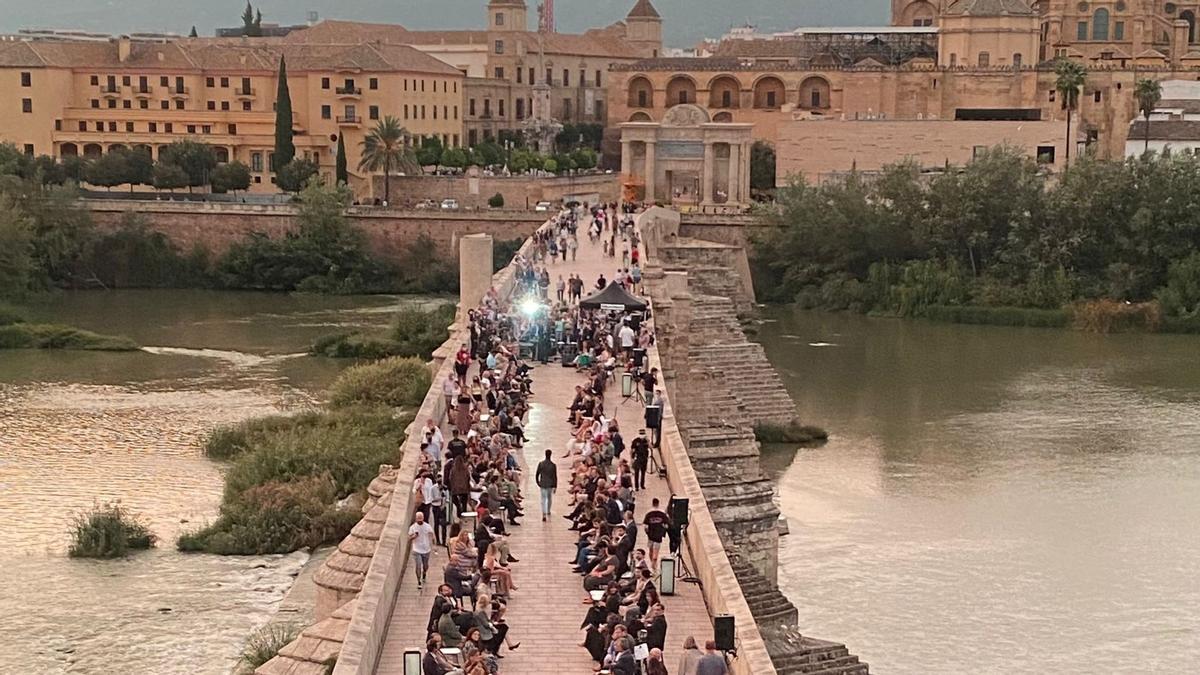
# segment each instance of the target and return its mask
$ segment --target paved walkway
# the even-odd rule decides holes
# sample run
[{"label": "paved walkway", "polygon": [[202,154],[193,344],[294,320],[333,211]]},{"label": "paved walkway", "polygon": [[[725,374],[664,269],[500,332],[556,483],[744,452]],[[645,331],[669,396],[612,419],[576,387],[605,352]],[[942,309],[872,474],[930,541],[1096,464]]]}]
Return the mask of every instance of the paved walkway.
[{"label": "paved walkway", "polygon": [[[569,523],[560,516],[567,513],[570,460],[561,458],[571,431],[566,411],[575,389],[585,378],[553,361],[532,371],[534,393],[525,433],[529,439],[518,456],[524,467],[522,492],[525,498],[523,525],[511,528],[511,550],[519,562],[512,565],[514,582],[519,589],[512,594],[506,617],[510,627],[509,640],[520,645],[518,651],[503,650],[499,668],[504,675],[529,675],[549,673],[568,675],[592,673],[594,662],[581,646],[583,633],[579,628],[587,608],[581,579],[567,562],[575,553],[576,533],[568,529]],[[423,648],[431,605],[446,558],[445,549],[436,549],[431,564],[430,583],[418,593],[411,570],[404,576],[377,672],[388,675],[403,673],[402,660],[405,649]],[[676,595],[662,597],[668,623],[665,660],[670,673],[676,671],[685,636],[693,635],[701,645],[712,636],[711,622],[698,586],[679,582]],[[586,236],[586,225],[581,224],[578,261],[551,265],[552,283],[559,275],[580,274],[589,289],[601,273],[611,279],[621,260],[604,257],[599,244],[592,245]],[[550,522],[542,522],[533,470],[548,448],[554,451],[560,485]],[[605,410],[615,413],[628,446],[643,424],[643,407],[635,400],[622,404],[619,385],[608,387]],[[647,475],[647,489],[639,493],[635,517],[639,524],[653,497],[658,497],[665,508],[670,493],[665,479]],[[638,547],[645,547],[644,531],[639,536]]]}]

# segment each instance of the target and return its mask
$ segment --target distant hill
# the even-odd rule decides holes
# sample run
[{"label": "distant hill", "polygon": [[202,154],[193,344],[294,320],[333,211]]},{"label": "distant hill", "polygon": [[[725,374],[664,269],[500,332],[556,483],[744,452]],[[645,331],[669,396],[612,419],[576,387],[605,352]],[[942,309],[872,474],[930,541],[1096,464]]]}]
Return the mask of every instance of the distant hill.
[{"label": "distant hill", "polygon": [[[172,31],[185,36],[194,24],[202,35],[212,35],[216,26],[238,26],[245,0],[211,0],[204,2],[149,0],[60,0],[48,2],[3,1],[4,11],[0,13],[0,32],[14,32],[20,28],[73,28],[112,33],[140,31]],[[763,30],[786,30],[799,26],[882,25],[887,23],[889,0],[654,0],[665,21],[665,38],[669,46],[690,46],[703,37],[718,37],[733,26],[751,23]],[[285,24],[302,23],[308,11],[317,11],[322,17],[398,23],[414,28],[474,28],[483,26],[485,0],[260,0],[253,5],[263,12],[265,21]],[[555,0],[559,31],[576,31],[622,19],[635,0]],[[531,25],[536,19],[537,0],[529,0]]]}]

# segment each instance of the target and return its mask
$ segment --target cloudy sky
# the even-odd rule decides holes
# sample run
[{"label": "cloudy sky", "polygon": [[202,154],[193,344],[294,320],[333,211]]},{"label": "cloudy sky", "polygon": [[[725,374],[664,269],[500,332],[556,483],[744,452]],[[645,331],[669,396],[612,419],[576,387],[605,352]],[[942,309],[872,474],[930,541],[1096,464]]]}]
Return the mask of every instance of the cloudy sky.
[{"label": "cloudy sky", "polygon": [[[217,26],[237,26],[246,0],[0,0],[0,32],[14,32],[20,28],[73,28],[113,33],[136,31],[171,31],[183,34],[195,25],[202,35],[210,35]],[[689,46],[701,37],[721,35],[731,27],[749,22],[764,30],[781,30],[803,26],[846,26],[881,25],[887,23],[889,0],[653,0],[665,20],[666,41],[673,46]],[[485,19],[481,8],[487,0],[259,0],[255,3],[269,23],[301,23],[308,11],[317,11],[321,17],[398,23],[414,28],[457,28],[480,27]],[[559,31],[576,31],[587,27],[604,25],[623,17],[636,0],[555,0]],[[529,0],[531,21],[535,20],[537,0]]]}]

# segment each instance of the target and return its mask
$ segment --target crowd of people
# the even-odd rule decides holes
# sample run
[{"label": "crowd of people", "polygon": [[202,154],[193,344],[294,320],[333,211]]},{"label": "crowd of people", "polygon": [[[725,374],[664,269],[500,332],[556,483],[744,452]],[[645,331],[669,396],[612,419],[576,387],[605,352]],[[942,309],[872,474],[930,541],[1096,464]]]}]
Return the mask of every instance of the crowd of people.
[{"label": "crowd of people", "polygon": [[[528,510],[521,488],[524,470],[515,451],[528,441],[524,429],[532,383],[526,357],[545,363],[555,357],[580,374],[572,399],[563,401],[570,436],[539,441],[562,443],[560,460],[571,464],[565,489],[571,500],[562,516],[578,537],[568,562],[579,575],[585,614],[581,623],[582,645],[595,662],[595,670],[620,675],[668,675],[664,654],[668,630],[668,614],[659,594],[659,558],[679,551],[680,530],[658,498],[641,497],[651,465],[658,431],[651,425],[627,436],[606,402],[606,391],[628,371],[647,406],[663,404],[657,369],[645,369],[644,354],[655,338],[640,313],[581,308],[586,282],[576,273],[560,279],[551,296],[549,268],[578,256],[577,228],[585,225],[592,242],[604,240],[603,253],[613,258],[620,247],[622,259],[613,280],[635,292],[641,283],[636,234],[630,217],[619,217],[615,206],[585,207],[591,218],[567,208],[534,236],[532,252],[515,258],[516,287],[510,303],[491,290],[478,308],[468,313],[471,340],[455,354],[454,371],[444,382],[449,440],[437,420],[427,420],[422,447],[423,465],[413,491],[418,506],[410,534],[418,587],[424,587],[433,546],[446,546],[449,557],[427,622],[428,640],[423,665],[425,675],[490,675],[500,671],[504,651],[520,647],[510,640],[506,611],[521,589],[509,534]],[[560,476],[554,450],[548,449],[534,473],[542,522],[551,521]],[[712,650],[706,656],[689,636],[677,675],[716,675],[724,672],[725,659]],[[600,291],[609,283],[602,274],[591,286]]]}]

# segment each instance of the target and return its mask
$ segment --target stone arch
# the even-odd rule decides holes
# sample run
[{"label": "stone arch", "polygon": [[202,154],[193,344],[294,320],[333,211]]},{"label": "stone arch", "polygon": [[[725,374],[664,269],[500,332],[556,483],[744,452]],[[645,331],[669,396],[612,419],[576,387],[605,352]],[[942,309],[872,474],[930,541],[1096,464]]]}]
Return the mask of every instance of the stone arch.
[{"label": "stone arch", "polygon": [[108,153],[120,152],[124,152],[128,151],[128,147],[121,143],[112,143],[107,149]]},{"label": "stone arch", "polygon": [[824,77],[814,75],[806,78],[802,81],[799,90],[799,104],[802,109],[827,109],[831,107],[831,89],[828,81]]},{"label": "stone arch", "polygon": [[632,114],[628,120],[630,122],[652,122],[653,120],[649,114],[643,111],[637,111]]},{"label": "stone arch", "polygon": [[100,157],[103,153],[103,149],[101,145],[97,143],[88,143],[83,146],[83,156],[90,159]]},{"label": "stone arch", "polygon": [[901,18],[900,25],[905,26],[932,26],[935,22],[937,14],[937,10],[931,3],[926,0],[918,0],[909,4],[903,11]]},{"label": "stone arch", "polygon": [[216,157],[217,162],[221,164],[230,162],[230,154],[228,148],[220,146],[216,146],[214,149],[214,153]]},{"label": "stone arch", "polygon": [[697,91],[696,81],[687,75],[679,74],[674,76],[668,81],[666,89],[667,105],[670,106],[681,104],[696,103],[697,99],[696,93]]},{"label": "stone arch", "polygon": [[1110,16],[1108,10],[1104,8],[1098,8],[1093,15],[1092,36],[1092,40],[1105,41],[1109,39],[1109,20]]},{"label": "stone arch", "polygon": [[78,156],[79,152],[79,147],[74,143],[69,142],[61,144],[59,152],[60,157],[71,157]]},{"label": "stone arch", "polygon": [[726,111],[722,111],[714,114],[712,118],[712,122],[726,123],[730,123],[734,121],[732,113]]},{"label": "stone arch", "polygon": [[628,90],[628,107],[633,108],[654,108],[654,93],[653,86],[649,79],[644,76],[639,75],[634,77],[629,81]]},{"label": "stone arch", "polygon": [[753,108],[775,110],[780,108],[786,99],[786,90],[783,82],[779,77],[772,75],[767,75],[760,78],[755,82],[753,90]]},{"label": "stone arch", "polygon": [[722,74],[715,77],[708,83],[709,93],[709,108],[731,108],[735,109],[740,107],[741,84],[734,76]]},{"label": "stone arch", "polygon": [[[1179,18],[1188,22],[1188,42],[1190,43],[1195,42],[1196,36],[1196,18],[1194,12],[1190,10],[1185,10],[1179,14]],[[1096,13],[1099,14],[1099,9]]]},{"label": "stone arch", "polygon": [[145,144],[137,144],[132,147],[132,151],[135,152],[140,153],[146,156],[153,158],[154,155],[152,146]]}]

